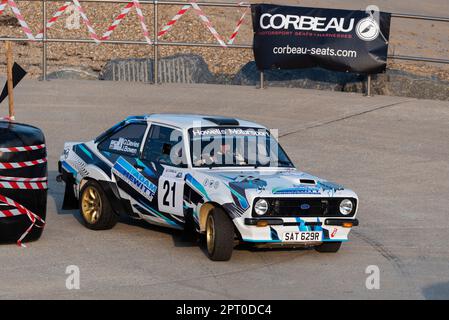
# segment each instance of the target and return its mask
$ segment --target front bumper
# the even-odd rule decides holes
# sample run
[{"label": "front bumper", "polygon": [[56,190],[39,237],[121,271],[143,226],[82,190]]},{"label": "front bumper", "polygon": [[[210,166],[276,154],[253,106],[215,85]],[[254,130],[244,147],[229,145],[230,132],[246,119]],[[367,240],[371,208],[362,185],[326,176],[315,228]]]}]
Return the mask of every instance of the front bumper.
[{"label": "front bumper", "polygon": [[[319,217],[297,218],[240,218],[234,219],[234,222],[241,235],[242,241],[246,242],[261,243],[284,243],[283,238],[283,233],[290,232],[318,231],[322,232],[322,242],[343,242],[348,241],[348,236],[350,231],[353,226],[358,226],[359,220],[352,218],[327,218]],[[309,244],[306,242],[300,242],[303,244]]]}]

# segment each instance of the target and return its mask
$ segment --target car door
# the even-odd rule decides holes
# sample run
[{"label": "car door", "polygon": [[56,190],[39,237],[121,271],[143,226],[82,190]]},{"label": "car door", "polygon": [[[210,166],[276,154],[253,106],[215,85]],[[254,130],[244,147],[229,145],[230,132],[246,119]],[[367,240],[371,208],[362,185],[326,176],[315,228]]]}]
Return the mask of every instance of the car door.
[{"label": "car door", "polygon": [[124,126],[99,143],[98,148],[101,154],[109,160],[112,164],[111,172],[116,184],[119,195],[125,204],[125,210],[130,216],[139,217],[139,208],[144,207],[151,207],[157,188],[157,179],[156,175],[151,176],[141,165],[140,156],[148,126],[147,122],[140,122],[138,123],[131,123]]},{"label": "car door", "polygon": [[183,206],[184,184],[184,180],[187,169],[184,144],[182,132],[180,129],[160,124],[151,124],[150,128],[142,153],[142,161],[145,165],[153,168],[158,173],[157,204],[157,211],[166,217],[177,222],[184,222],[184,210]]}]

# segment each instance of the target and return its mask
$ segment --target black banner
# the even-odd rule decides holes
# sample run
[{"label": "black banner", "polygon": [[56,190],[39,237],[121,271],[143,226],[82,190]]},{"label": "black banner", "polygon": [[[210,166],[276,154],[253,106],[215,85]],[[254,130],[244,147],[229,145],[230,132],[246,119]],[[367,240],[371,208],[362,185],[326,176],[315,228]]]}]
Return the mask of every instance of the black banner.
[{"label": "black banner", "polygon": [[357,11],[273,5],[267,4],[253,4],[252,10],[254,37],[253,49],[256,63],[259,70],[265,70],[277,68],[284,69],[306,68],[318,66],[326,69],[359,73],[377,73],[385,71],[387,58],[391,13],[377,12],[370,14],[364,11]]}]

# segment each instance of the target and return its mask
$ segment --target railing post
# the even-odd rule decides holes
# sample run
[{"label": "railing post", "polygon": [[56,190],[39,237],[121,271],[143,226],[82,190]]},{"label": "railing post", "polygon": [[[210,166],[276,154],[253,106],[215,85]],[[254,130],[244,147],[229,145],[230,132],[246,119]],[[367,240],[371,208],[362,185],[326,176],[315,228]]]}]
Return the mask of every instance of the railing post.
[{"label": "railing post", "polygon": [[366,96],[370,97],[372,96],[371,87],[372,83],[371,85],[371,74],[368,74],[367,79],[367,85],[366,92]]},{"label": "railing post", "polygon": [[46,25],[47,15],[46,0],[42,0],[42,14],[43,28],[42,49],[42,81],[46,81],[47,79],[47,30]]},{"label": "railing post", "polygon": [[260,71],[260,85],[259,89],[264,89],[264,81],[265,83],[264,75],[264,71]]},{"label": "railing post", "polygon": [[154,22],[153,20],[154,28],[153,37],[154,41],[153,44],[154,66],[153,70],[154,74],[154,84],[158,84],[159,80],[158,79],[158,31],[158,2],[159,1],[155,0],[153,4],[154,12]]}]

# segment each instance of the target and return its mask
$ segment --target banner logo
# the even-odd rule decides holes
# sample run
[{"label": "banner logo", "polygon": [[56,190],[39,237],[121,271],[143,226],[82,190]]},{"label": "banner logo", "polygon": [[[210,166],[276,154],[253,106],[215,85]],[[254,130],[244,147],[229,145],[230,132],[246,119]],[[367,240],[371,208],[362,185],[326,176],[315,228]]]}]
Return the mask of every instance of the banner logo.
[{"label": "banner logo", "polygon": [[338,32],[348,32],[352,31],[354,23],[354,18],[350,19],[348,24],[345,20],[345,18],[339,18],[333,17],[328,19],[324,17],[303,16],[293,15],[287,15],[277,14],[273,15],[269,13],[261,14],[260,21],[260,27],[265,30],[270,28],[276,30],[283,29],[287,30],[292,27],[296,30],[303,30],[321,32],[333,31]]}]

